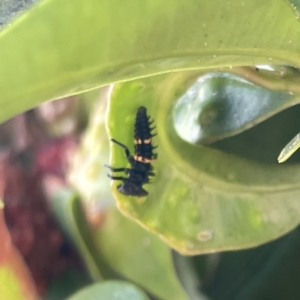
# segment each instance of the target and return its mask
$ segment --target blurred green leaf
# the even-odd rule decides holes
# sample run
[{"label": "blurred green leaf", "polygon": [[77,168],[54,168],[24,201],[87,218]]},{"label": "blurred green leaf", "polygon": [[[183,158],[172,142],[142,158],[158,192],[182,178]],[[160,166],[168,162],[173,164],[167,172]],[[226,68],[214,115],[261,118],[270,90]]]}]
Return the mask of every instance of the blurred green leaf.
[{"label": "blurred green leaf", "polygon": [[4,204],[0,198],[0,239],[1,243],[0,260],[0,294],[2,299],[12,300],[19,299],[30,300],[34,300],[38,299],[38,297],[35,285],[30,273],[22,257],[19,252],[12,243],[10,235],[5,223],[3,211]]},{"label": "blurred green leaf", "polygon": [[0,33],[0,83],[1,105],[0,120],[3,121],[44,101],[82,92],[109,83],[174,71],[188,69],[251,65],[268,63],[285,65],[300,66],[299,41],[300,26],[289,6],[285,2],[268,0],[263,3],[259,0],[243,1],[235,0],[229,1],[220,1],[168,0],[164,1],[156,0],[147,1],[131,0],[124,2],[117,1],[79,0],[45,0],[37,5]]},{"label": "blurred green leaf", "polygon": [[80,146],[72,157],[71,163],[68,176],[69,180],[80,194],[84,204],[87,214],[97,214],[99,210],[112,205],[114,201],[112,197],[107,176],[107,170],[103,165],[108,162],[110,153],[109,145],[109,141],[105,127],[106,123],[106,118],[107,104],[110,88],[103,88],[101,94],[100,100],[90,106],[90,121],[84,135],[82,136]]},{"label": "blurred green leaf", "polygon": [[69,296],[80,289],[89,284],[91,284],[91,281],[87,273],[80,269],[72,268],[68,268],[59,276],[55,278],[53,282],[48,286],[47,291],[47,295],[42,300],[65,300]]},{"label": "blurred green leaf", "polygon": [[94,280],[101,280],[110,276],[110,271],[106,267],[106,265],[98,254],[98,253],[91,234],[91,229],[88,225],[82,205],[78,196],[74,191],[68,190],[60,190],[52,200],[52,208],[57,219],[65,232],[71,239],[78,249],[91,275]]},{"label": "blurred green leaf", "polygon": [[[212,252],[250,247],[273,239],[289,231],[298,225],[300,209],[299,201],[300,175],[300,165],[283,166],[255,162],[197,145],[188,144],[179,138],[174,129],[173,111],[178,100],[198,74],[194,72],[179,72],[116,85],[113,91],[109,109],[108,124],[109,136],[127,145],[133,154],[133,128],[136,111],[141,104],[147,107],[149,115],[154,118],[158,134],[153,143],[158,145],[158,159],[153,163],[156,173],[153,182],[145,187],[150,192],[147,198],[128,197],[119,193],[116,187],[118,183],[114,182],[112,189],[121,211],[160,236],[179,252],[192,254]],[[110,164],[115,167],[129,166],[123,150],[114,145],[112,149],[112,159]]]},{"label": "blurred green leaf", "polygon": [[139,289],[132,284],[120,281],[110,281],[99,284],[94,284],[90,286],[83,289],[68,299],[69,300],[101,300],[149,300],[149,298]]},{"label": "blurred green leaf", "polygon": [[300,142],[299,140],[300,136],[298,133],[283,149],[279,155],[278,160],[279,163],[285,162],[293,153],[297,151],[297,150],[300,146]]},{"label": "blurred green leaf", "polygon": [[176,276],[175,270],[172,262],[171,249],[156,236],[142,228],[123,216],[115,209],[111,209],[107,212],[105,224],[95,233],[95,238],[98,243],[99,249],[105,260],[110,264],[113,269],[126,278],[137,284],[161,299],[165,299],[188,300],[187,296]]},{"label": "blurred green leaf", "polygon": [[186,257],[183,256],[174,251],[173,252],[173,259],[175,268],[179,279],[182,285],[185,289],[189,297],[189,300],[206,300],[208,299],[205,295],[201,293],[201,276],[199,276],[195,270],[195,268],[192,261]]},{"label": "blurred green leaf", "polygon": [[[300,243],[300,227],[282,238],[262,246],[252,249],[223,253],[219,254],[218,263],[212,275],[204,284],[201,290],[214,300],[246,300],[250,299],[261,300],[269,299],[276,300],[280,300],[284,299],[295,300],[300,298],[300,291],[298,285],[298,279],[300,275],[299,265],[300,261],[299,249]],[[203,259],[203,256],[197,256],[190,259],[192,265],[197,265],[197,261]],[[212,255],[205,255],[204,257],[208,258]]]}]

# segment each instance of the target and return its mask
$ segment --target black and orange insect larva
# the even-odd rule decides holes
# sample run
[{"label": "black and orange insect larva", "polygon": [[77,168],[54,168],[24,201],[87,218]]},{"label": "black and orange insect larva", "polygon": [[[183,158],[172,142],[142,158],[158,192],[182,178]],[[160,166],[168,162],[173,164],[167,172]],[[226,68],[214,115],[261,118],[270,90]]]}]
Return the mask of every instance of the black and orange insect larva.
[{"label": "black and orange insect larva", "polygon": [[140,106],[137,111],[134,128],[134,134],[135,154],[132,156],[127,146],[113,139],[111,141],[124,149],[127,159],[131,166],[131,168],[115,168],[105,165],[109,169],[114,172],[124,172],[129,177],[115,176],[109,175],[107,176],[113,180],[120,180],[124,182],[118,186],[118,191],[125,195],[142,197],[148,195],[147,191],[143,189],[143,185],[149,182],[149,177],[154,176],[153,168],[151,162],[157,158],[157,154],[152,152],[156,148],[152,144],[152,137],[157,134],[152,134],[152,130],[156,127],[149,127],[153,122],[147,114],[146,107]]}]

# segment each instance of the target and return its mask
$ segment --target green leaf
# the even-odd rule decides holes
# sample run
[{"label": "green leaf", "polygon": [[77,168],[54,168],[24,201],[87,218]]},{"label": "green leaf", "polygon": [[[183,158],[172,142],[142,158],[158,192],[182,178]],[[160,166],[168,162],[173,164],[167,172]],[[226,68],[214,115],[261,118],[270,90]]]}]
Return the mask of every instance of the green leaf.
[{"label": "green leaf", "polygon": [[201,283],[201,279],[202,279],[196,271],[195,268],[193,261],[187,257],[185,257],[174,251],[173,252],[173,257],[174,265],[176,269],[178,277],[182,285],[185,289],[188,295],[190,300],[207,300],[208,298],[202,294],[201,289],[200,291]]},{"label": "green leaf", "polygon": [[[240,77],[227,73],[213,72],[199,77],[177,102],[174,112],[174,122],[175,128],[179,136],[184,140],[190,143],[208,144],[216,141],[239,133],[261,122],[277,112],[295,104],[299,101],[299,95],[292,95],[289,90],[280,92],[269,90],[253,84]],[[249,68],[243,71],[238,68],[234,71],[247,78],[252,70]],[[260,78],[260,82],[267,78],[263,76],[257,76],[251,80]]]},{"label": "green leaf", "polygon": [[[214,252],[224,250],[245,248],[269,241],[293,229],[299,222],[300,205],[298,199],[300,184],[300,165],[284,166],[265,164],[247,160],[215,150],[184,142],[175,132],[173,113],[178,100],[197,76],[197,72],[178,72],[173,74],[155,77],[117,85],[113,92],[109,109],[108,128],[110,137],[115,139],[128,146],[133,154],[133,128],[136,111],[140,105],[146,106],[150,116],[154,118],[158,134],[153,143],[158,145],[158,160],[153,164],[156,171],[153,183],[144,187],[150,192],[147,198],[128,197],[119,193],[117,187],[118,183],[114,182],[112,189],[120,209],[127,215],[160,236],[169,244],[180,252],[190,254]],[[115,167],[129,166],[121,148],[113,145],[111,165]]]},{"label": "green leaf", "polygon": [[285,162],[288,158],[292,156],[293,153],[297,151],[297,150],[300,146],[300,134],[298,133],[283,149],[279,155],[278,160],[279,163]]},{"label": "green leaf", "polygon": [[56,277],[50,284],[47,288],[47,294],[43,298],[43,300],[61,300],[65,299],[80,289],[89,284],[91,284],[91,280],[87,273],[80,268],[68,267],[63,273]]},{"label": "green leaf", "polygon": [[0,120],[3,121],[18,113],[29,109],[47,100],[78,93],[109,83],[180,70],[190,69],[261,64],[269,63],[285,65],[300,66],[299,41],[300,25],[289,6],[283,1],[265,0],[263,6],[260,0],[242,1],[238,0],[226,1],[213,0],[209,1],[179,0],[149,0],[141,2],[140,0],[117,1],[79,0],[45,0],[37,5],[0,33],[0,103],[1,107]]},{"label": "green leaf", "polygon": [[290,4],[292,9],[296,15],[297,19],[299,19],[300,13],[300,1],[298,0],[284,0],[286,1]]},{"label": "green leaf", "polygon": [[110,272],[107,268],[106,264],[98,254],[98,251],[91,235],[91,229],[88,225],[82,205],[78,196],[74,191],[68,190],[61,190],[52,198],[52,207],[57,219],[65,232],[71,239],[78,249],[91,275],[94,280],[100,280],[110,277]]},{"label": "green leaf", "polygon": [[87,300],[85,299],[94,300],[135,300],[149,300],[149,298],[139,289],[133,285],[125,282],[119,281],[109,281],[99,284],[95,284],[83,289],[68,299],[69,300]]},{"label": "green leaf", "polygon": [[156,236],[137,225],[123,216],[115,209],[108,209],[105,224],[96,232],[94,236],[98,243],[100,252],[113,269],[126,278],[134,282],[152,294],[159,297],[159,299],[165,299],[188,300],[187,296],[176,276],[172,260],[171,249]]}]

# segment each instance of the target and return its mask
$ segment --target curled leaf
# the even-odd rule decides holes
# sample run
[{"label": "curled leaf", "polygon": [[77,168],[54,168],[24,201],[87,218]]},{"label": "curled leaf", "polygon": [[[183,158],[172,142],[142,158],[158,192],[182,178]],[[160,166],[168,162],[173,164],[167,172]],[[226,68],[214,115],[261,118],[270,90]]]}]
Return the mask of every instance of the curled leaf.
[{"label": "curled leaf", "polygon": [[[283,109],[296,103],[299,97],[292,95],[287,91],[272,91],[262,87],[255,85],[241,77],[231,74],[223,72],[214,72],[200,76],[178,100],[174,109],[174,118],[175,128],[179,136],[184,140],[191,143],[208,144],[221,139],[234,135],[254,126]],[[240,75],[247,76],[247,71],[242,72],[238,67],[236,73],[240,70]],[[262,82],[264,78],[262,75],[260,79]]]},{"label": "curled leaf", "polygon": [[[153,163],[156,173],[152,183],[144,186],[150,194],[144,198],[130,197],[120,194],[117,189],[118,182],[113,182],[112,189],[118,205],[122,212],[150,230],[156,233],[175,249],[183,253],[190,254],[214,252],[224,250],[239,249],[257,245],[273,239],[293,229],[299,222],[300,207],[298,199],[300,184],[300,170],[298,165],[282,166],[260,163],[194,144],[183,141],[178,135],[174,127],[174,110],[178,100],[187,90],[197,75],[196,71],[165,75],[125,83],[117,85],[113,91],[109,109],[108,128],[110,137],[127,145],[132,154],[134,150],[133,135],[133,125],[137,108],[142,105],[147,107],[149,115],[154,119],[158,135],[154,139],[154,143],[158,145],[158,159]],[[129,165],[122,149],[112,145],[112,157],[110,165],[116,167],[125,167]]]}]

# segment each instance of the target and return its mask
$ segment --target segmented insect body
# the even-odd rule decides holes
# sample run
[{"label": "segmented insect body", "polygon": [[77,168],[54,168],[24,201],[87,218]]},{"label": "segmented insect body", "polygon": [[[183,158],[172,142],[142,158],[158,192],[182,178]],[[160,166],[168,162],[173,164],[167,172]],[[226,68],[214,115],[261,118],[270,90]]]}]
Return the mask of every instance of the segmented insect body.
[{"label": "segmented insect body", "polygon": [[151,133],[155,127],[149,127],[153,122],[147,114],[147,109],[142,106],[138,108],[136,116],[134,130],[134,134],[135,154],[132,156],[127,146],[113,139],[111,141],[124,149],[127,159],[131,166],[131,168],[115,168],[105,165],[109,169],[114,172],[124,172],[129,177],[115,176],[107,175],[113,180],[120,180],[124,182],[118,186],[118,190],[125,195],[142,197],[148,195],[147,191],[143,189],[143,185],[149,182],[149,177],[154,176],[153,168],[151,164],[153,160],[157,158],[157,154],[152,152],[156,148],[152,144],[152,137],[156,135]]}]

